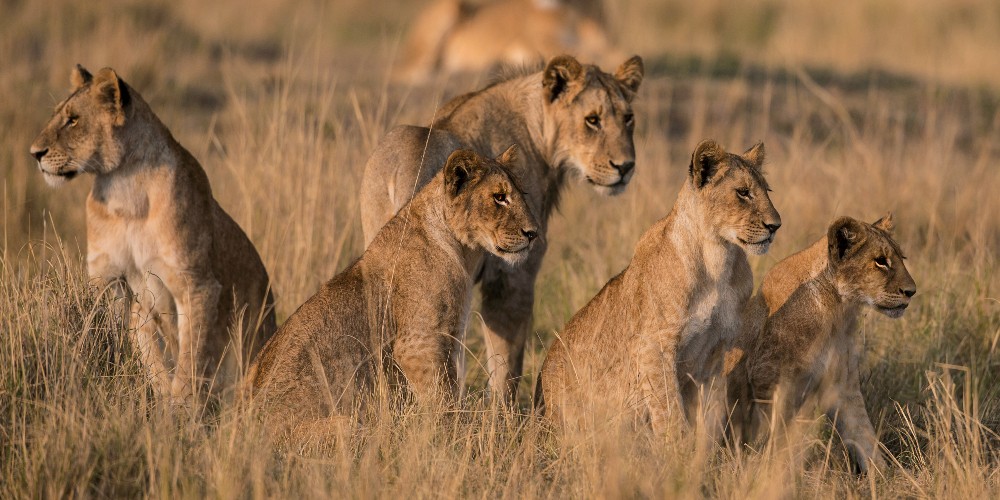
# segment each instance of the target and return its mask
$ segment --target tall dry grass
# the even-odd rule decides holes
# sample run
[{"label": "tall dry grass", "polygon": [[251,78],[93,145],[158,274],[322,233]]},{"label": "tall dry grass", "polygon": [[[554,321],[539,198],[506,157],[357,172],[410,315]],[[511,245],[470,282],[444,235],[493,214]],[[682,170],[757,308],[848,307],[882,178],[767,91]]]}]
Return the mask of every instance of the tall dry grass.
[{"label": "tall dry grass", "polygon": [[[267,429],[241,408],[224,408],[198,423],[174,421],[154,400],[107,297],[85,279],[83,202],[91,180],[82,177],[57,192],[45,187],[27,153],[28,145],[66,89],[71,64],[112,65],[137,89],[208,171],[215,195],[251,236],[270,270],[282,319],[362,250],[356,194],[365,157],[393,123],[426,123],[441,100],[479,84],[478,76],[414,89],[387,86],[386,75],[406,19],[419,6],[408,3],[263,1],[253,3],[179,1],[0,2],[0,176],[3,218],[0,278],[0,497],[101,496],[667,496],[918,496],[980,498],[998,496],[998,344],[1000,333],[997,249],[1000,242],[1000,179],[994,171],[1000,152],[1000,93],[996,87],[997,11],[991,2],[847,2],[834,9],[823,2],[613,2],[622,45],[646,56],[649,72],[637,102],[638,175],[624,196],[603,199],[581,184],[572,186],[551,226],[549,255],[538,284],[535,328],[517,412],[504,411],[485,401],[481,337],[471,331],[470,395],[460,411],[447,414],[414,408],[379,416],[344,443],[275,452]],[[610,425],[559,440],[530,417],[528,393],[553,333],[628,261],[639,235],[669,209],[684,178],[690,148],[709,136],[736,150],[762,138],[769,148],[768,177],[784,224],[769,255],[752,260],[758,278],[776,261],[814,240],[838,214],[874,219],[889,209],[896,213],[900,240],[919,290],[910,311],[897,322],[869,313],[860,329],[868,352],[862,392],[894,466],[886,475],[852,476],[835,438],[822,424],[790,448],[698,455],[689,433],[660,441],[646,432]]]}]

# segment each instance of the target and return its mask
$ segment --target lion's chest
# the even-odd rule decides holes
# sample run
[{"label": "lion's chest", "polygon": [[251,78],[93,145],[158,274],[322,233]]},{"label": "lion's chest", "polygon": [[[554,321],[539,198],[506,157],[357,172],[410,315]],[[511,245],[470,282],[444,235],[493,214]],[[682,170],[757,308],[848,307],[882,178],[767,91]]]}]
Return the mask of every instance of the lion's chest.
[{"label": "lion's chest", "polygon": [[125,278],[134,292],[141,290],[140,284],[146,281],[149,274],[160,275],[167,271],[164,267],[158,250],[164,246],[159,243],[162,234],[154,220],[149,217],[149,199],[146,192],[133,186],[124,186],[132,189],[101,189],[96,185],[87,201],[88,253],[88,266],[91,276],[107,279]]},{"label": "lion's chest", "polygon": [[836,386],[850,378],[850,374],[859,369],[860,359],[860,348],[858,341],[852,333],[853,325],[845,328],[845,325],[833,325],[830,334],[813,343],[803,354],[803,362],[799,364],[801,370],[798,374],[796,386],[805,392],[811,392],[821,388]]},{"label": "lion's chest", "polygon": [[678,361],[683,370],[697,376],[700,371],[713,365],[712,360],[714,356],[721,353],[721,347],[729,344],[738,332],[740,307],[743,302],[738,289],[731,285],[731,265],[726,259],[716,269],[723,270],[717,274],[704,273],[690,299],[687,313],[687,320],[682,331]]}]

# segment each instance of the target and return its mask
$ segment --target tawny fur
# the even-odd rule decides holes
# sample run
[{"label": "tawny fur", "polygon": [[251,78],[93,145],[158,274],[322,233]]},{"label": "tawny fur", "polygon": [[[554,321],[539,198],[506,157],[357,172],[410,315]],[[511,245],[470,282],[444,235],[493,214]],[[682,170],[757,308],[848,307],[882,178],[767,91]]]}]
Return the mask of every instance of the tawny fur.
[{"label": "tawny fur", "polygon": [[272,298],[267,272],[251,241],[213,198],[208,178],[197,160],[174,139],[144,100],[110,68],[104,68],[95,77],[79,66],[72,72],[72,94],[58,105],[52,118],[30,147],[48,183],[59,185],[82,172],[96,175],[87,203],[87,259],[89,275],[131,299],[130,333],[159,395],[178,404],[186,404],[206,377],[216,393],[230,387],[239,377],[239,369],[246,366],[275,329]]},{"label": "tawny fur", "polygon": [[457,374],[450,360],[463,335],[469,312],[474,275],[487,251],[504,259],[510,266],[526,258],[538,229],[519,184],[506,167],[514,161],[511,151],[494,160],[485,160],[469,150],[458,150],[450,156],[445,167],[425,188],[382,228],[360,259],[326,284],[288,319],[262,352],[250,375],[253,393],[278,426],[348,415],[372,391],[374,379],[398,368],[413,393],[420,399],[454,401],[458,388]]},{"label": "tawny fur", "polygon": [[394,79],[417,84],[439,74],[481,71],[503,64],[516,65],[532,65],[563,53],[572,53],[587,60],[610,61],[620,60],[620,54],[613,46],[603,24],[599,1],[568,2],[533,0],[500,0],[488,2],[471,2],[467,0],[434,0],[418,14],[405,39],[400,60],[393,72]]},{"label": "tawny fur", "polygon": [[678,422],[703,414],[711,437],[719,437],[723,422],[724,392],[719,389],[723,355],[740,330],[740,312],[751,295],[753,282],[746,251],[758,254],[766,252],[781,221],[769,198],[761,167],[765,151],[760,143],[741,155],[728,153],[712,141],[703,141],[694,151],[686,181],[671,212],[641,236],[631,263],[570,320],[553,342],[543,366],[537,403],[544,404],[545,416],[558,426],[569,423],[576,425],[599,405],[616,415],[633,410],[640,419],[649,419],[654,431],[662,434]]},{"label": "tawny fur", "polygon": [[512,144],[520,145],[518,160],[509,166],[525,188],[528,205],[539,220],[541,236],[523,266],[513,269],[496,258],[487,257],[484,267],[476,273],[482,285],[482,317],[485,324],[491,387],[496,393],[513,399],[521,371],[524,346],[531,327],[534,298],[534,283],[547,247],[545,231],[569,172],[577,172],[603,193],[614,194],[623,190],[634,174],[633,116],[631,102],[643,77],[642,59],[634,57],[621,64],[614,76],[566,55],[552,59],[543,71],[507,80],[453,99],[442,107],[431,127],[397,126],[386,135],[367,162],[361,190],[361,213],[366,242],[371,242],[380,227],[435,175],[449,153],[459,146],[492,157]]},{"label": "tawny fur", "polygon": [[758,445],[764,441],[773,423],[783,429],[799,415],[808,417],[817,411],[824,413],[833,421],[855,464],[861,472],[873,465],[884,471],[885,462],[879,451],[877,437],[866,410],[860,388],[860,375],[863,351],[857,332],[857,319],[866,304],[891,317],[900,317],[917,288],[906,268],[898,245],[891,237],[893,225],[890,215],[870,225],[844,216],[833,223],[825,236],[806,249],[779,262],[767,274],[760,289],[745,309],[744,329],[736,348],[729,356],[733,365],[729,378],[729,404],[733,410],[730,424],[733,436],[737,441]]}]

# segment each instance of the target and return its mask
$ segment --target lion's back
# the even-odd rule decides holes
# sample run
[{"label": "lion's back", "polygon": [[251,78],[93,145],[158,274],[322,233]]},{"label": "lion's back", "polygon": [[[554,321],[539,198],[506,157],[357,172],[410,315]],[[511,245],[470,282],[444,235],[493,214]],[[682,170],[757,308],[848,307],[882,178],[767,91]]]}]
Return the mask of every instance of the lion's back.
[{"label": "lion's back", "polygon": [[443,166],[450,153],[463,146],[453,135],[443,130],[407,125],[399,125],[390,130],[374,150],[366,163],[361,186],[360,201],[363,230],[366,246],[373,240],[378,232],[422,187],[426,185]]},{"label": "lion's back", "polygon": [[346,413],[354,403],[359,391],[363,389],[371,377],[372,346],[361,271],[355,265],[334,278],[295,311],[263,348],[251,371],[249,382],[255,397],[261,397],[271,409],[270,414],[284,414],[283,409],[295,409],[295,420]]}]

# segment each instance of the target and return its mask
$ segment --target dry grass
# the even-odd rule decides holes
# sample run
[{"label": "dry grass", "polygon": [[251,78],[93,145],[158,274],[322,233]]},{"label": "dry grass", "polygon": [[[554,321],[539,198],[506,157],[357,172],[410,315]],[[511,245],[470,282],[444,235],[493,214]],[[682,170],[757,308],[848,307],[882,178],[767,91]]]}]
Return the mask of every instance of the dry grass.
[{"label": "dry grass", "polygon": [[[71,64],[112,65],[133,84],[207,169],[217,198],[252,236],[275,282],[280,321],[362,249],[356,195],[364,160],[382,133],[397,122],[426,122],[441,99],[477,85],[476,77],[428,89],[396,89],[384,83],[403,23],[418,5],[371,2],[218,2],[0,2],[0,176],[3,218],[0,273],[0,498],[65,496],[557,496],[653,497],[912,496],[983,498],[1000,494],[998,378],[1000,193],[1000,92],[986,83],[1000,77],[1000,10],[991,2],[828,2],[753,1],[730,8],[723,2],[620,2],[612,23],[630,27],[619,40],[645,56],[650,70],[638,103],[638,176],[626,194],[610,200],[573,185],[551,229],[549,255],[539,283],[535,338],[527,359],[521,414],[548,340],[631,256],[632,246],[647,226],[667,212],[684,176],[688,152],[699,139],[712,136],[733,149],[766,140],[773,197],[785,223],[770,254],[753,262],[758,277],[778,260],[814,239],[840,213],[871,219],[890,209],[897,213],[898,235],[919,288],[912,309],[898,322],[871,315],[863,322],[868,375],[862,391],[895,467],[885,476],[857,478],[849,473],[835,439],[821,427],[798,447],[749,453],[697,456],[689,435],[658,441],[646,433],[612,427],[558,441],[529,417],[496,409],[483,399],[485,375],[474,359],[470,363],[471,397],[457,415],[411,410],[380,416],[345,443],[302,450],[272,451],[267,430],[239,409],[224,409],[202,424],[179,423],[162,416],[104,296],[88,284],[83,266],[83,201],[90,184],[85,177],[56,192],[45,187],[27,153],[29,143],[65,90]],[[474,354],[483,352],[477,331],[470,333]]]}]

